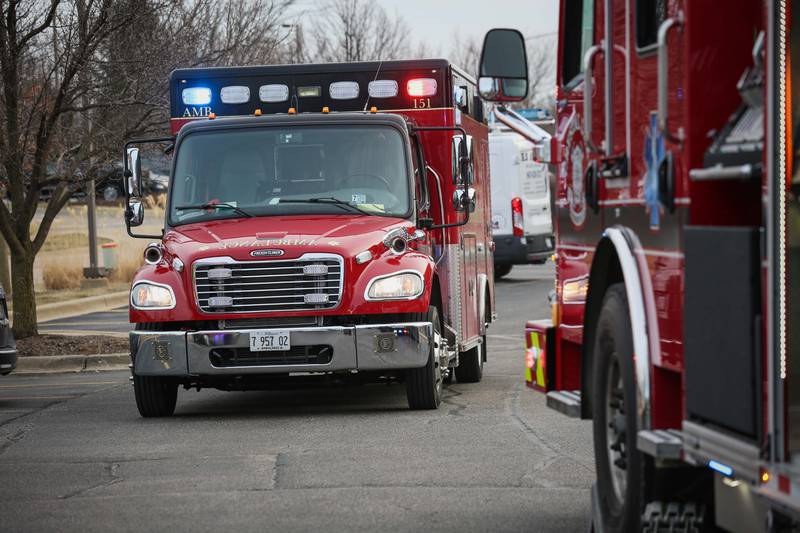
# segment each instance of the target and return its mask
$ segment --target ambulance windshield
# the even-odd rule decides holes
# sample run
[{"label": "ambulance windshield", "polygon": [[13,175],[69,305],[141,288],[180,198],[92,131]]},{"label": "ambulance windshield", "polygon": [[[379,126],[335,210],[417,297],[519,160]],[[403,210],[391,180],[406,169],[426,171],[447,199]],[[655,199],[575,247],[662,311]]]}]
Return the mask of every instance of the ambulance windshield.
[{"label": "ambulance windshield", "polygon": [[301,214],[340,214],[347,213],[405,217],[410,214],[411,196],[405,146],[400,132],[388,126],[300,126],[293,127],[271,127],[191,133],[180,143],[172,182],[170,220],[175,225],[220,218]]}]

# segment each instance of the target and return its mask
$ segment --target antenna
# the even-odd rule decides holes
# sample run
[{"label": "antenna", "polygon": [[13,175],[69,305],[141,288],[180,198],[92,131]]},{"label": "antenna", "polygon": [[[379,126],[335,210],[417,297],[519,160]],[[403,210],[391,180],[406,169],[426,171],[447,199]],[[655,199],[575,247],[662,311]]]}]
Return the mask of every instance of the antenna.
[{"label": "antenna", "polygon": [[[375,75],[372,81],[376,81],[378,76],[381,69],[383,60],[381,59],[379,62]],[[368,86],[367,100],[366,98],[364,109],[363,107],[363,112],[366,112],[368,109],[369,101],[370,97],[369,92],[369,88]]]}]

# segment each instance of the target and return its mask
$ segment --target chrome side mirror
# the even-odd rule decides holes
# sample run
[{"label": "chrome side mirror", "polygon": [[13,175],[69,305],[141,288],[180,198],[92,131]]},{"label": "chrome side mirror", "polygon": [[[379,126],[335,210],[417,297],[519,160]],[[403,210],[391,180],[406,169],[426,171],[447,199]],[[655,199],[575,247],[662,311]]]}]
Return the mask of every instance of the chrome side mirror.
[{"label": "chrome side mirror", "polygon": [[126,216],[127,222],[130,227],[136,227],[142,225],[144,218],[144,206],[139,198],[130,198],[127,205],[126,212]]},{"label": "chrome side mirror", "polygon": [[478,86],[480,96],[487,100],[497,102],[524,100],[528,93],[528,69],[525,44],[525,40],[519,31],[511,29],[492,29],[485,36],[479,67]]},{"label": "chrome side mirror", "polygon": [[476,190],[473,188],[469,188],[466,195],[464,189],[458,189],[454,191],[453,200],[453,208],[457,211],[467,211],[470,213],[474,212],[476,208]]},{"label": "chrome side mirror", "polygon": [[127,157],[125,163],[125,169],[126,189],[129,197],[142,197],[142,183],[141,178],[142,174],[141,167],[141,161],[138,148],[127,148]]}]

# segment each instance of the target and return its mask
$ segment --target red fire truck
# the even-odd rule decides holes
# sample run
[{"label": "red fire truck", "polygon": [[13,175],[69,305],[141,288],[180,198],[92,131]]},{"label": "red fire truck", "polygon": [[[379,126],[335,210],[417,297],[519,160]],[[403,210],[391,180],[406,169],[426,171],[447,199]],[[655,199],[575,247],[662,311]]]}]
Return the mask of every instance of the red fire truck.
[{"label": "red fire truck", "polygon": [[[715,527],[736,531],[785,530],[800,522],[800,334],[796,334],[800,311],[800,179],[790,171],[797,147],[791,145],[798,109],[790,109],[791,77],[799,74],[797,36],[800,2],[784,0],[677,1],[627,0],[561,0],[557,69],[556,132],[546,153],[557,170],[557,270],[552,320],[530,321],[527,328],[527,379],[533,387],[546,393],[548,405],[566,414],[592,420],[597,480],[591,495],[595,531],[692,531]],[[512,30],[492,30],[485,39],[479,84],[481,94],[497,102],[517,100],[525,89],[526,71],[523,38]]]},{"label": "red fire truck", "polygon": [[[172,138],[129,141],[125,148],[127,187],[126,220],[131,236],[155,239],[145,250],[145,263],[133,279],[130,302],[132,375],[137,405],[142,416],[168,416],[174,412],[178,387],[241,390],[292,385],[381,381],[404,381],[411,409],[437,408],[443,383],[455,376],[461,382],[480,382],[486,355],[486,330],[494,314],[487,127],[474,80],[443,59],[324,65],[263,66],[175,70],[171,77]],[[144,221],[140,166],[155,142],[174,154],[163,233],[143,236],[133,230]]]}]

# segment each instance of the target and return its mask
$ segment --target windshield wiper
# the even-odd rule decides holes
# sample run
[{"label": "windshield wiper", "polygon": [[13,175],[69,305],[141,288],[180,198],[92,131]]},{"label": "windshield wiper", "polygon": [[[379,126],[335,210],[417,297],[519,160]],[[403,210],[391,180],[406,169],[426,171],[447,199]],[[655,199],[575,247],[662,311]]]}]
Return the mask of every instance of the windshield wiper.
[{"label": "windshield wiper", "polygon": [[334,197],[311,197],[313,198],[293,199],[280,199],[278,203],[317,203],[334,205],[343,209],[349,209],[358,213],[370,216],[373,214],[352,204]]},{"label": "windshield wiper", "polygon": [[182,210],[208,210],[216,208],[220,208],[229,209],[244,217],[253,218],[253,215],[229,203],[216,203],[206,202],[208,203],[189,205],[177,206],[173,209],[184,211]]}]

